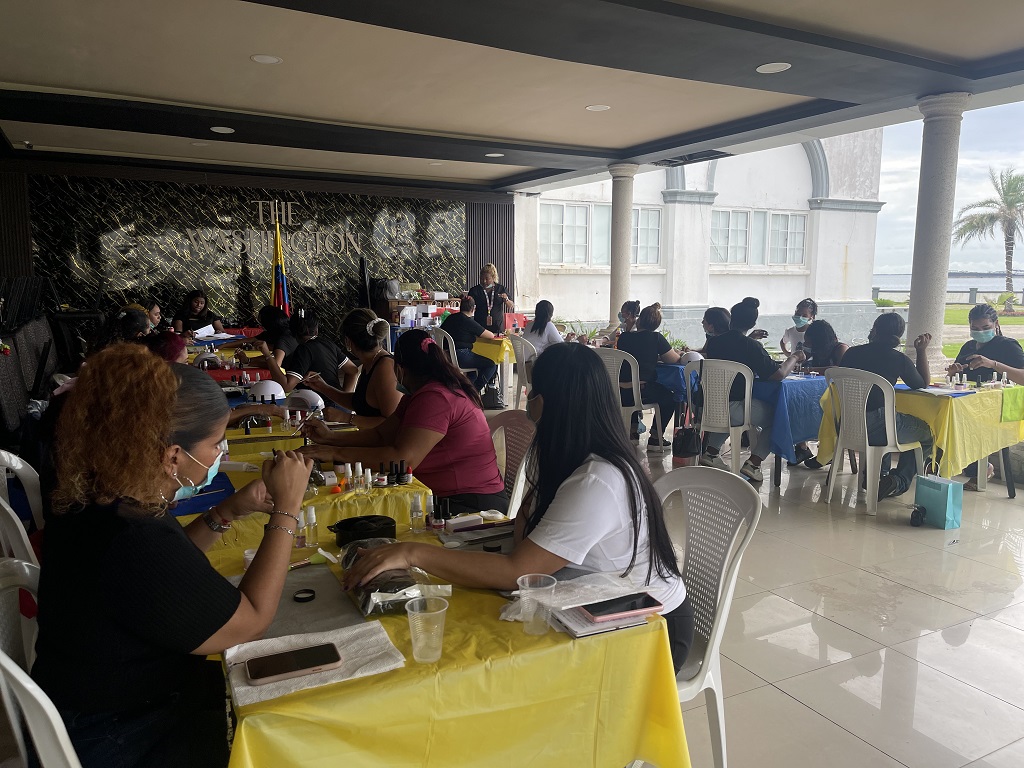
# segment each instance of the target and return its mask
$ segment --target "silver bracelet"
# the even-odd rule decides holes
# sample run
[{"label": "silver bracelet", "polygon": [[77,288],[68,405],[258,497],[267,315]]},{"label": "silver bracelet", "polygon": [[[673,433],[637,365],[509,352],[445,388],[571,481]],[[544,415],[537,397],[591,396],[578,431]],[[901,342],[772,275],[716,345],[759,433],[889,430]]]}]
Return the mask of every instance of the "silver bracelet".
[{"label": "silver bracelet", "polygon": [[295,537],[295,531],[290,530],[286,527],[272,524],[268,524],[264,526],[265,532],[274,529],[281,530],[287,532],[290,536]]},{"label": "silver bracelet", "polygon": [[284,515],[294,520],[298,526],[299,522],[298,516],[279,510],[273,510],[270,514],[271,516],[277,514]]}]

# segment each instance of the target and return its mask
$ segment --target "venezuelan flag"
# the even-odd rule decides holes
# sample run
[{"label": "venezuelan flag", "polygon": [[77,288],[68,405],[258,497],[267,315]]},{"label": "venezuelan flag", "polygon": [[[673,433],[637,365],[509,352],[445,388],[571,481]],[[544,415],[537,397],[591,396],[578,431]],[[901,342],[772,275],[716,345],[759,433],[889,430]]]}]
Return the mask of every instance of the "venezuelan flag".
[{"label": "venezuelan flag", "polygon": [[271,304],[282,309],[289,318],[291,313],[286,270],[283,253],[283,248],[279,222],[275,222],[274,254],[272,296]]}]

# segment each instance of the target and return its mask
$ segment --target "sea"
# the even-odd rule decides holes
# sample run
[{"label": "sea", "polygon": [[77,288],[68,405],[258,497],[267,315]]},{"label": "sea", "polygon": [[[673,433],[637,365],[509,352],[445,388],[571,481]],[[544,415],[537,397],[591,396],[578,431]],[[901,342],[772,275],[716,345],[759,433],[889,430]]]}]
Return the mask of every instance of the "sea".
[{"label": "sea", "polygon": [[[988,298],[994,301],[1001,293],[1005,292],[1005,273],[969,273],[951,273],[948,278],[947,294],[968,294],[971,288],[978,288],[978,299]],[[910,291],[911,274],[873,274],[872,286],[881,289],[880,298],[900,298]],[[1024,274],[1014,274],[1014,291],[1019,294],[1024,290]],[[967,301],[965,297],[951,296],[949,300],[960,299]]]}]

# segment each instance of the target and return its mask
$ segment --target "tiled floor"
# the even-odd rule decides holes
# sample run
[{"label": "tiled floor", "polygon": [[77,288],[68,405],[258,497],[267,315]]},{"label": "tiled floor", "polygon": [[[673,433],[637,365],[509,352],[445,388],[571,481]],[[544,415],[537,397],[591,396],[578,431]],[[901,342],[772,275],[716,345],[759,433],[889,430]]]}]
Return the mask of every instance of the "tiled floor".
[{"label": "tiled floor", "polygon": [[[759,490],[765,505],[756,534],[745,556],[722,647],[729,765],[733,768],[817,768],[825,766],[894,766],[1002,768],[1024,767],[1024,498],[1007,500],[1004,486],[992,482],[986,493],[965,493],[962,529],[911,528],[906,507],[914,494],[881,503],[877,517],[868,517],[851,474],[845,474],[831,506],[824,503],[826,472],[784,468],[781,489],[774,489],[768,476]],[[707,717],[702,697],[682,705],[692,763],[695,768],[712,765]],[[649,459],[654,477],[671,468],[671,460],[653,455]]]}]

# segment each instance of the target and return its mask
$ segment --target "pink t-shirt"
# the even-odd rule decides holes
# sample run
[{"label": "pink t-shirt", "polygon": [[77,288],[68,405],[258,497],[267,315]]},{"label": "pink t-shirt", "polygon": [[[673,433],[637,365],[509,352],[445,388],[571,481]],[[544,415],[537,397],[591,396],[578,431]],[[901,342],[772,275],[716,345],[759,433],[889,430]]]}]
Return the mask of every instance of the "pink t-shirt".
[{"label": "pink t-shirt", "polygon": [[504,484],[497,466],[496,457],[485,414],[465,394],[453,392],[439,383],[430,382],[410,396],[404,397],[396,410],[403,428],[420,428],[443,434],[442,438],[414,470],[415,477],[426,485],[437,495],[442,497],[465,493],[496,494],[504,491]]}]

